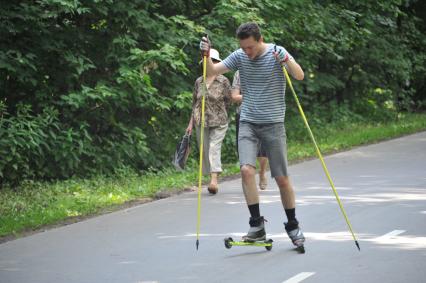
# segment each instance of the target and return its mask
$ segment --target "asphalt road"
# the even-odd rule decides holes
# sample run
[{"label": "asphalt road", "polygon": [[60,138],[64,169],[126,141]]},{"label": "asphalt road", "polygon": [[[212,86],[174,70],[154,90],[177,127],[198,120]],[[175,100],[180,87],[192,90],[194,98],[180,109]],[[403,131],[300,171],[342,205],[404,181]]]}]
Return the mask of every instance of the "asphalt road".
[{"label": "asphalt road", "polygon": [[1,244],[0,249],[0,283],[115,282],[132,283],[163,282],[266,282],[277,283],[318,282],[322,283],[339,282],[426,282],[426,132],[421,133],[328,156],[325,160],[360,244],[361,251],[357,250],[318,160],[305,162],[289,167],[297,196],[297,215],[307,238],[306,254],[298,254],[285,234],[282,223],[285,219],[276,185],[270,179],[267,191],[261,191],[261,212],[268,221],[266,225],[267,235],[275,241],[271,252],[261,247],[224,247],[223,238],[230,236],[237,240],[248,230],[248,212],[242,193],[240,179],[221,183],[219,195],[209,196],[203,188],[200,244],[198,252],[195,248],[197,193],[191,192],[98,217]]}]

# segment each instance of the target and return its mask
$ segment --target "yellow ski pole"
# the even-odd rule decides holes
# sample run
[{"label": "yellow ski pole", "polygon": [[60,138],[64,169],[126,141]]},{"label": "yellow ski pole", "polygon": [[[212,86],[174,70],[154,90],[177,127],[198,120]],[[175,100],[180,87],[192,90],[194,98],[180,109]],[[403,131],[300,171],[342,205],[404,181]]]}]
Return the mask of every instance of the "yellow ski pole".
[{"label": "yellow ski pole", "polygon": [[204,142],[204,137],[205,111],[205,95],[207,90],[206,83],[206,71],[207,57],[204,53],[203,58],[203,75],[202,96],[201,119],[200,142],[200,147],[199,145],[200,150],[199,165],[198,191],[198,195],[197,216],[196,241],[196,248],[198,251],[199,243],[200,221],[201,207],[202,175],[203,148]]},{"label": "yellow ski pole", "polygon": [[330,184],[332,189],[341,211],[347,224],[350,231],[357,247],[360,251],[360,247],[354,232],[353,231],[352,226],[350,222],[343,206],[341,202],[336,189],[330,175],[321,153],[317,144],[314,136],[309,125],[306,117],[297,96],[292,85],[291,80],[285,67],[283,65],[282,69],[286,79],[289,85],[294,98],[298,107],[300,113],[314,145],[318,156],[320,160],[325,173]]}]

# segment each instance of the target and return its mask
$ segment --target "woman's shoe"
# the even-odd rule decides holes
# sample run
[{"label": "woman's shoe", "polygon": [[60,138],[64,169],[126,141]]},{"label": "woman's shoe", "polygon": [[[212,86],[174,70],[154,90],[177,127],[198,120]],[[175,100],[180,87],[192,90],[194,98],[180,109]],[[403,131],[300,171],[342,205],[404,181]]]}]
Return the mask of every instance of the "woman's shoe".
[{"label": "woman's shoe", "polygon": [[218,185],[216,185],[210,184],[207,189],[208,189],[209,193],[214,195],[215,194],[218,192]]}]

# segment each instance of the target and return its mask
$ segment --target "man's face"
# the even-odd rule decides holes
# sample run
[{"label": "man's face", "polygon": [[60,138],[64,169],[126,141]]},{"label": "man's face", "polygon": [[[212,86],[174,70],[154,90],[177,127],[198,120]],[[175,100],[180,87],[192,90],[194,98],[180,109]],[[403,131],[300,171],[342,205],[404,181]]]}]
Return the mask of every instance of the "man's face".
[{"label": "man's face", "polygon": [[240,39],[240,46],[249,58],[252,60],[259,56],[262,51],[262,44],[263,40],[262,36],[257,42],[253,36],[249,36],[251,37],[244,39]]}]

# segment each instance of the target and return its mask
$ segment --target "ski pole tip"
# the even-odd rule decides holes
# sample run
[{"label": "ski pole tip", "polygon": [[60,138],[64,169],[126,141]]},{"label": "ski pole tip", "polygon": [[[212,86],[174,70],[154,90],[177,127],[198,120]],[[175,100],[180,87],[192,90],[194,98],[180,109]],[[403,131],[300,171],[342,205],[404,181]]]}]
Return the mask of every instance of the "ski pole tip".
[{"label": "ski pole tip", "polygon": [[198,251],[199,244],[199,240],[197,238],[196,243],[196,250]]},{"label": "ski pole tip", "polygon": [[360,247],[358,241],[355,241],[355,243],[359,251],[360,251]]}]

